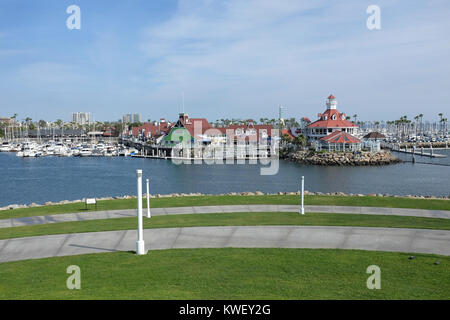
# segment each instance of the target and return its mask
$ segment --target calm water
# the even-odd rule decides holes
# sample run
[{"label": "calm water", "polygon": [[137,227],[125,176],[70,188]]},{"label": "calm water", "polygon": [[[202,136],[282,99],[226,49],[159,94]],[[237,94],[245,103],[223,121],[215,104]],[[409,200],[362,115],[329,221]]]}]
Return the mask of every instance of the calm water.
[{"label": "calm water", "polygon": [[[298,191],[301,174],[305,176],[305,190],[318,192],[373,193],[436,195],[450,195],[450,166],[407,163],[380,167],[332,167],[306,166],[280,160],[280,168],[278,174],[271,176],[260,176],[259,165],[176,165],[166,160],[123,158],[63,158],[55,157],[33,158],[17,158],[14,153],[0,153],[0,173],[1,181],[0,206],[15,204],[43,203],[49,201],[73,200],[88,197],[122,196],[136,194],[136,169],[143,169],[144,178],[150,178],[151,194],[184,193],[198,192],[212,194],[232,192],[254,191],[273,192]],[[435,151],[447,154],[447,158],[436,161],[450,164],[450,150]],[[427,158],[416,161],[431,161]]]}]

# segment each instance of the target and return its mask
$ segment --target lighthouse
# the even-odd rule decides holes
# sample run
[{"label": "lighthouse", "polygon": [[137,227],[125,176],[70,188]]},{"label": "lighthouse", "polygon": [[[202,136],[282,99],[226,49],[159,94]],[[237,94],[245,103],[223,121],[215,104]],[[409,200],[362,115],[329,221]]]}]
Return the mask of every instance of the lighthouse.
[{"label": "lighthouse", "polygon": [[306,128],[306,132],[308,141],[319,140],[331,134],[336,131],[342,131],[349,134],[355,134],[358,127],[357,125],[347,120],[345,113],[340,113],[337,109],[337,101],[334,95],[331,94],[326,100],[326,105],[327,109],[322,113],[317,114],[319,119],[314,122],[309,124]]},{"label": "lighthouse", "polygon": [[326,101],[326,105],[328,110],[336,110],[337,108],[337,102],[335,96],[331,94],[327,99]]}]

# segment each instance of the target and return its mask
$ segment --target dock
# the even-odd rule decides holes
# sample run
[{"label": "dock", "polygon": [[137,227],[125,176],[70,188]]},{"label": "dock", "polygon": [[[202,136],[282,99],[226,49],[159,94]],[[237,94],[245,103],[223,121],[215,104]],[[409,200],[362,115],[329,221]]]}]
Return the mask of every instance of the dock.
[{"label": "dock", "polygon": [[434,158],[446,158],[446,155],[435,153],[433,151],[433,147],[432,149],[431,147],[429,152],[425,152],[423,147],[419,149],[417,148],[404,148],[406,149],[395,148],[394,145],[390,144],[383,144],[382,147],[391,151],[401,153],[420,156]]}]

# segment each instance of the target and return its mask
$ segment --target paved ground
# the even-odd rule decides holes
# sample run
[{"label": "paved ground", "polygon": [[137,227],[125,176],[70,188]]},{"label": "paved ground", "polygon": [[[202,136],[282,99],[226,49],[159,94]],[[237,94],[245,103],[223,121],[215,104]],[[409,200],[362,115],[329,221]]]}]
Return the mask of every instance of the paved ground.
[{"label": "paved ground", "polygon": [[[73,213],[8,219],[0,219],[0,228],[14,227],[21,226],[77,221],[117,218],[132,217],[136,216],[136,209],[130,209],[128,210],[119,210]],[[350,214],[390,215],[409,216],[450,219],[450,211],[446,211],[415,209],[386,208],[382,207],[364,207],[342,206],[305,206],[305,212],[313,212],[337,213]],[[187,207],[161,208],[152,208],[151,212],[153,216],[173,214],[192,214],[234,212],[299,212],[299,206],[295,205],[236,205],[234,206],[209,206]],[[146,215],[146,209],[144,209],[144,215]]]},{"label": "paved ground", "polygon": [[[329,248],[408,252],[413,253],[431,253],[445,255],[450,255],[450,231],[437,230],[387,228],[342,227],[311,226],[232,226],[228,227],[200,227],[178,228],[144,229],[144,238],[147,250],[154,250],[176,248],[212,248],[237,247],[256,248],[260,247],[271,248]],[[137,234],[136,230],[122,230],[117,231],[69,234],[10,239],[0,241],[0,262],[104,252],[127,251],[135,251],[136,247]]]}]

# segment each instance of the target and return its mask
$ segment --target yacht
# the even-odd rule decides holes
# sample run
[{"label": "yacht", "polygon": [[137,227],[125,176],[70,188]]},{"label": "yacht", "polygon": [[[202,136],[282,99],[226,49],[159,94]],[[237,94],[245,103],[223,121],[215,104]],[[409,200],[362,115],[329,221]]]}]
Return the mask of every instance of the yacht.
[{"label": "yacht", "polygon": [[125,157],[130,155],[129,150],[124,148],[122,149],[120,149],[118,155],[121,156],[125,156]]},{"label": "yacht", "polygon": [[93,155],[92,154],[92,148],[90,146],[84,145],[79,152],[79,154],[81,157],[85,157]]},{"label": "yacht", "polygon": [[23,157],[36,157],[37,151],[34,145],[30,144],[25,144],[23,148]]},{"label": "yacht", "polygon": [[1,146],[0,144],[0,152],[10,152],[12,148],[12,145],[8,142],[3,142]]}]

